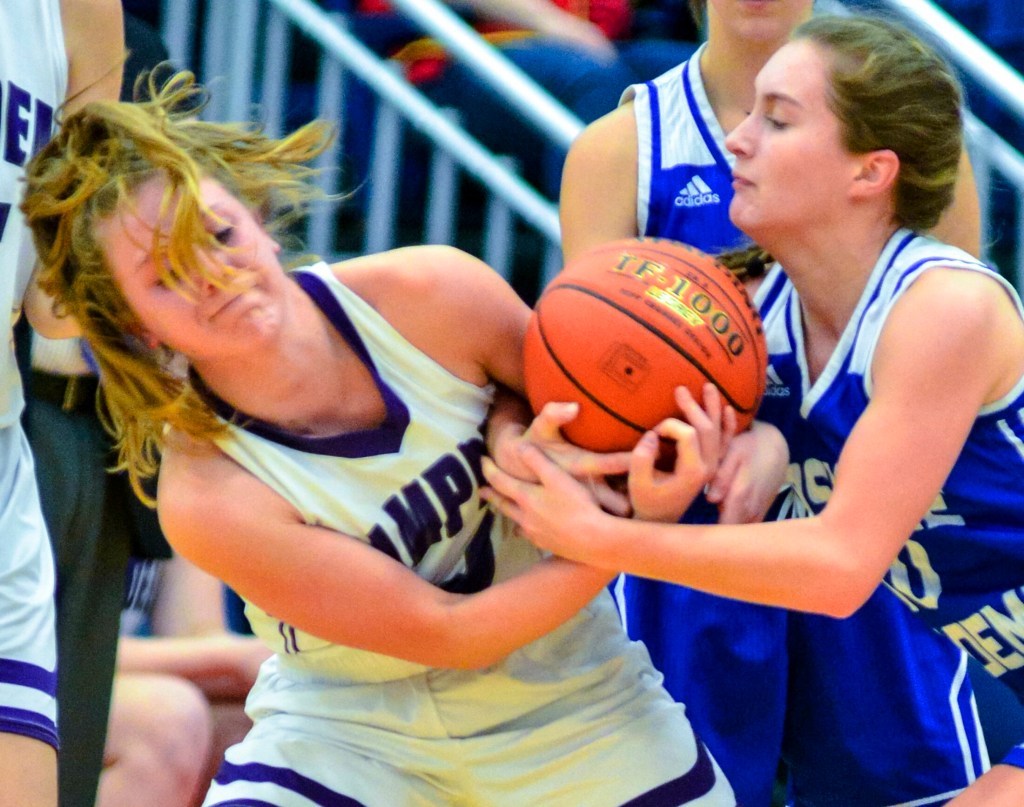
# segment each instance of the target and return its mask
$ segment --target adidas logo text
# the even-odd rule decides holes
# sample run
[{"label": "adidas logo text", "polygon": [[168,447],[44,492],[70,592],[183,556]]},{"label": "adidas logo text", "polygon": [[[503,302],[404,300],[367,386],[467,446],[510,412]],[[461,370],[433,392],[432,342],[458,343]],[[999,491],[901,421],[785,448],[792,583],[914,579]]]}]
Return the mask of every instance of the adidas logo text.
[{"label": "adidas logo text", "polygon": [[767,370],[767,383],[764,395],[766,397],[789,397],[791,393],[790,387],[784,384],[774,368],[770,364]]},{"label": "adidas logo text", "polygon": [[679,192],[674,201],[675,206],[689,207],[698,207],[710,204],[719,204],[721,200],[719,194],[715,193],[700,177],[695,175],[691,181],[683,188]]}]

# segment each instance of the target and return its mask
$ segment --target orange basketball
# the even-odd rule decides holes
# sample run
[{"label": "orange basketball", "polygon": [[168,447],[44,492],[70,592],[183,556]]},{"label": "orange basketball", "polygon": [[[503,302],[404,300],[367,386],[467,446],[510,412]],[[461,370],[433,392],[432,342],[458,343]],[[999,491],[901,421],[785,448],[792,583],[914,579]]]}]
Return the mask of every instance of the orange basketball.
[{"label": "orange basketball", "polygon": [[741,430],[750,425],[761,401],[766,380],[767,352],[759,316],[741,282],[711,256],[681,243],[663,239],[639,238],[608,242],[575,258],[546,288],[535,306],[526,334],[524,351],[526,392],[535,413],[548,401],[579,402],[579,416],[562,430],[569,441],[595,451],[630,450],[643,433],[667,417],[681,416],[673,394],[676,387],[686,385],[700,402],[704,383],[713,382],[736,412]]}]

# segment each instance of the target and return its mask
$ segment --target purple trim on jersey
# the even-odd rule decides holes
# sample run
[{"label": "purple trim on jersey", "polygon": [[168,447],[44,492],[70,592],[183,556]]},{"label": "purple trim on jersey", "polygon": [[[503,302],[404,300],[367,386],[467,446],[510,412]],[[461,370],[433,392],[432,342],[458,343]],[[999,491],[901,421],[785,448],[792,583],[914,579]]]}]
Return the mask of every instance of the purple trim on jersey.
[{"label": "purple trim on jersey", "polygon": [[684,90],[691,116],[696,125],[701,136],[720,169],[728,175],[732,176],[732,168],[713,137],[703,117],[699,113],[699,106],[693,93],[689,75],[690,68],[694,60],[688,59],[683,69],[682,78]]},{"label": "purple trim on jersey", "polygon": [[410,414],[407,406],[381,377],[362,339],[336,298],[321,279],[314,274],[298,271],[291,275],[320,309],[366,367],[370,373],[385,405],[386,413],[384,420],[378,427],[328,436],[298,435],[239,411],[213,393],[196,373],[191,373],[192,382],[218,415],[251,433],[283,446],[312,454],[354,459],[398,453],[410,421]]},{"label": "purple trim on jersey", "polygon": [[[326,807],[364,807],[361,802],[339,793],[312,779],[289,768],[278,767],[260,763],[249,763],[238,765],[225,760],[214,779],[217,784],[222,786],[241,781],[255,783],[270,783],[298,794],[318,805]],[[220,805],[245,805],[246,801],[237,799],[226,802],[219,802]]]},{"label": "purple trim on jersey", "polygon": [[247,799],[233,799],[226,801],[217,802],[209,807],[279,807],[271,802],[255,799]]},{"label": "purple trim on jersey", "polygon": [[27,736],[45,743],[58,750],[60,747],[58,731],[54,721],[36,712],[24,709],[9,707],[0,707],[0,732]]},{"label": "purple trim on jersey", "polygon": [[706,746],[697,738],[697,759],[689,771],[681,777],[665,783],[625,803],[621,807],[672,807],[694,801],[708,794],[715,786],[717,779],[715,770]]},{"label": "purple trim on jersey", "polygon": [[56,694],[56,672],[47,670],[37,665],[22,661],[10,659],[0,659],[0,683],[11,684],[38,690],[52,696]]}]

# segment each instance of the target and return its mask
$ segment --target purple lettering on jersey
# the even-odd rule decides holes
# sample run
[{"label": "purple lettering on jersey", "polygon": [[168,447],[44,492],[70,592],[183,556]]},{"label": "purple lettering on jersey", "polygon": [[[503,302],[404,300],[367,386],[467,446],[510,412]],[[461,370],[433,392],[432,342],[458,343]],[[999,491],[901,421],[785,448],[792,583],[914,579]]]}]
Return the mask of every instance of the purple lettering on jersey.
[{"label": "purple lettering on jersey", "polygon": [[6,127],[4,153],[4,161],[19,166],[23,165],[28,155],[27,149],[21,144],[29,142],[29,118],[28,112],[31,108],[32,97],[28,92],[9,81],[8,86],[8,100],[5,121]]},{"label": "purple lettering on jersey", "polygon": [[441,518],[435,507],[429,499],[419,482],[413,482],[402,488],[401,496],[395,495],[388,499],[383,508],[398,526],[401,538],[411,557],[413,565],[418,564],[425,554],[429,547],[440,540]]},{"label": "purple lettering on jersey", "polygon": [[463,520],[460,510],[461,506],[473,496],[475,488],[469,474],[463,464],[454,455],[445,455],[432,465],[424,474],[425,479],[440,501],[445,512],[445,523],[446,533],[449,538],[461,531],[463,527]]},{"label": "purple lettering on jersey", "polygon": [[376,549],[384,553],[395,560],[401,563],[402,559],[395,545],[392,541],[388,534],[381,525],[377,524],[368,532],[368,539],[371,545]]},{"label": "purple lettering on jersey", "polygon": [[474,536],[470,542],[464,554],[465,569],[440,584],[441,588],[451,593],[468,594],[476,593],[487,588],[493,583],[496,565],[491,535],[494,519],[494,512],[488,512],[484,516]]},{"label": "purple lettering on jersey", "polygon": [[9,203],[0,203],[0,239],[2,241],[12,205]]},{"label": "purple lettering on jersey", "polygon": [[[477,487],[481,487],[485,485],[486,481],[482,473],[482,465],[481,460],[486,451],[486,447],[484,441],[479,438],[475,438],[458,445],[458,449],[462,455],[473,474]],[[481,501],[481,507],[485,506],[485,502]]]},{"label": "purple lettering on jersey", "polygon": [[[462,506],[473,500],[479,487],[485,483],[481,468],[481,459],[485,449],[483,439],[476,437],[458,445],[459,454],[446,454],[433,463],[423,474],[421,478],[437,498],[443,512],[439,512],[420,481],[414,481],[403,487],[400,494],[391,495],[381,506],[398,527],[401,544],[408,552],[412,567],[418,565],[431,546],[441,541],[441,529],[443,524],[447,538],[452,538],[464,529],[464,521],[461,510]],[[366,534],[371,545],[396,560],[402,560],[397,541],[381,524],[377,524]],[[486,573],[473,575],[475,580],[489,577]],[[479,507],[484,508],[487,504],[479,499]],[[482,532],[487,534],[489,543],[489,527]],[[468,564],[471,550],[466,550]],[[493,552],[489,566],[493,568]],[[475,536],[470,545],[478,540]],[[486,559],[482,566],[488,567]]]},{"label": "purple lettering on jersey", "polygon": [[50,140],[53,130],[53,122],[54,110],[50,105],[37,98],[35,102],[35,118],[33,144],[32,155],[36,153]]}]

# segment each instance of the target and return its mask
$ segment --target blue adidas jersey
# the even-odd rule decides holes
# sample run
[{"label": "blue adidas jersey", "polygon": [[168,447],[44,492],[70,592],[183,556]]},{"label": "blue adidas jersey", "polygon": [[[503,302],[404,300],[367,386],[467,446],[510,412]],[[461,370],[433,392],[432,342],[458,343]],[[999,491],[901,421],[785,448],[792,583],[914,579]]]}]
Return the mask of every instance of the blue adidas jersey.
[{"label": "blue adidas jersey", "polygon": [[[980,661],[989,673],[1004,680],[1024,702],[1024,488],[1024,377],[1011,392],[979,413],[962,451],[937,498],[889,570],[885,584],[934,629]],[[891,239],[875,267],[856,310],[825,370],[813,385],[809,384],[801,340],[800,307],[795,291],[779,268],[773,271],[759,293],[770,355],[769,388],[760,416],[778,424],[788,436],[791,450],[790,490],[782,505],[782,515],[794,517],[820,512],[828,501],[836,463],[846,438],[871,399],[870,363],[889,311],[915,279],[934,266],[952,266],[991,274],[1021,306],[1013,289],[993,271],[962,251],[902,230]],[[1007,761],[1024,765],[1024,747],[1018,747]]]},{"label": "blue adidas jersey", "polygon": [[[913,618],[893,595],[881,587],[853,619],[836,620],[734,601],[656,581],[626,577],[620,600],[630,636],[646,643],[670,693],[687,704],[692,723],[712,749],[745,806],[769,805],[779,754],[789,763],[792,801],[797,805],[842,804],[846,807],[872,807],[909,802],[940,805],[987,768],[988,761],[974,711],[964,656]],[[731,193],[731,158],[724,146],[725,136],[711,108],[699,70],[700,50],[691,60],[652,81],[626,90],[622,101],[633,99],[638,136],[638,227],[643,234],[678,239],[711,253],[746,240],[727,217]],[[686,514],[686,521],[715,521],[716,509],[701,500]],[[707,185],[718,198],[694,201],[690,183],[697,192]],[[897,648],[916,647],[912,658]],[[769,385],[767,399],[780,390]]]},{"label": "blue adidas jersey", "polygon": [[699,60],[703,47],[691,59],[654,80],[628,88],[623,98],[634,102],[639,145],[638,180],[638,229],[643,235],[671,237],[713,253],[732,248],[749,240],[729,220],[728,209],[732,194],[732,157],[724,147],[724,134],[712,110],[700,77]]}]

